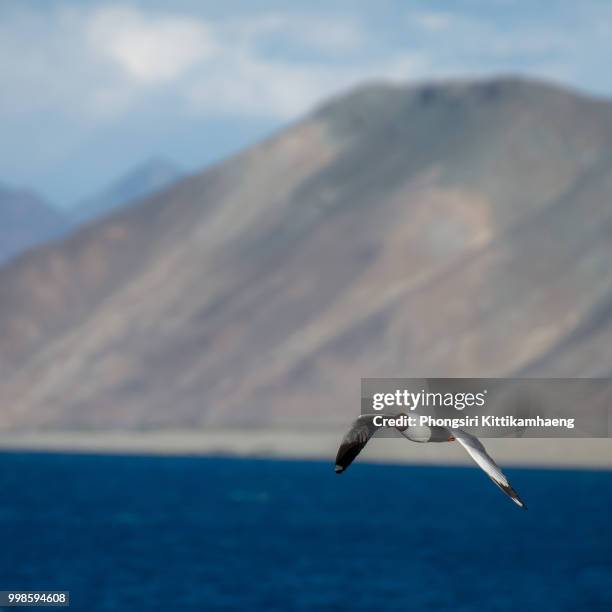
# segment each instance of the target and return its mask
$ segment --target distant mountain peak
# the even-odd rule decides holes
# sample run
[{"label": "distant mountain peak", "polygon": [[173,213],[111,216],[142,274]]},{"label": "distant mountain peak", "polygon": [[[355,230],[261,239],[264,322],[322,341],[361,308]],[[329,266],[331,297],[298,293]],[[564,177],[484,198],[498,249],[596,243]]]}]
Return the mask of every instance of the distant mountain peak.
[{"label": "distant mountain peak", "polygon": [[173,162],[162,157],[153,157],[139,165],[112,182],[100,192],[81,201],[72,210],[72,218],[76,224],[81,224],[105,215],[122,206],[127,205],[146,197],[166,187],[175,182],[183,175],[183,171]]}]

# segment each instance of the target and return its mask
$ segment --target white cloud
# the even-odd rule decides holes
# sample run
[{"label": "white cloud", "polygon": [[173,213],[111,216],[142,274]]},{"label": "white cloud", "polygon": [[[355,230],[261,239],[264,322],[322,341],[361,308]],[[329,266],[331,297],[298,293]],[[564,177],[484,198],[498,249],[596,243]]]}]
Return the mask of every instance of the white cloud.
[{"label": "white cloud", "polygon": [[169,15],[156,15],[148,16],[132,8],[117,6],[98,10],[90,17],[87,30],[90,42],[97,52],[115,62],[130,76],[137,80],[147,83],[158,83],[173,80],[198,63],[211,59],[216,51],[216,45],[210,27],[202,21],[190,17]]},{"label": "white cloud", "polygon": [[16,12],[0,26],[0,77],[5,85],[0,95],[0,112],[23,113],[45,110],[105,120],[136,110],[143,104],[154,104],[157,95],[173,101],[172,106],[179,112],[285,119],[295,117],[323,98],[366,78],[400,77],[407,79],[423,74],[423,58],[407,52],[383,54],[376,61],[367,59],[368,38],[357,20],[280,12],[211,20],[175,12],[139,9],[133,6],[113,5],[100,8],[57,9],[45,19],[33,12]]},{"label": "white cloud", "polygon": [[385,30],[366,22],[367,14],[347,16],[292,11],[244,14],[226,12],[227,17],[212,19],[173,10],[170,2],[165,10],[127,5],[71,4],[69,10],[60,2],[44,13],[20,8],[1,14],[0,28],[0,116],[27,116],[38,112],[55,113],[83,122],[110,121],[153,106],[161,99],[174,112],[284,119],[295,117],[326,97],[366,79],[416,79],[461,74],[516,70],[541,73],[554,66],[554,74],[567,74],[577,82],[581,77],[576,65],[587,60],[584,27],[576,26],[576,36],[570,37],[553,24],[525,21],[510,27],[504,22],[453,10],[412,10],[404,21],[396,23],[396,39],[387,39]]}]

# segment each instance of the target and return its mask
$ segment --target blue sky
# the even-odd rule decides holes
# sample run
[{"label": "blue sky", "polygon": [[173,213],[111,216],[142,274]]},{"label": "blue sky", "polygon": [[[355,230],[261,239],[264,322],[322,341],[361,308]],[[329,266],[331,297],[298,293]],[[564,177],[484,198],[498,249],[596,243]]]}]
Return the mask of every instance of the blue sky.
[{"label": "blue sky", "polygon": [[60,206],[68,206],[149,157],[166,156],[191,171],[228,155],[302,115],[324,98],[368,80],[419,81],[457,76],[521,73],[559,81],[601,95],[612,95],[612,72],[608,66],[612,51],[612,3],[602,0],[455,0],[301,1],[225,0],[124,1],[0,0],[0,183],[34,188]]}]

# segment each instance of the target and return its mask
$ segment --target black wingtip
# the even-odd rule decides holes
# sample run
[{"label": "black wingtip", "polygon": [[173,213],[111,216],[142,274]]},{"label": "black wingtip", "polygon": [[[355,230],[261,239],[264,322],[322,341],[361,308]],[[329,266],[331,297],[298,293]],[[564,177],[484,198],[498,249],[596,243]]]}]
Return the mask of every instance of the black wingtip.
[{"label": "black wingtip", "polygon": [[343,466],[336,464],[335,467],[335,472],[336,474],[340,474],[345,471],[345,468]]}]

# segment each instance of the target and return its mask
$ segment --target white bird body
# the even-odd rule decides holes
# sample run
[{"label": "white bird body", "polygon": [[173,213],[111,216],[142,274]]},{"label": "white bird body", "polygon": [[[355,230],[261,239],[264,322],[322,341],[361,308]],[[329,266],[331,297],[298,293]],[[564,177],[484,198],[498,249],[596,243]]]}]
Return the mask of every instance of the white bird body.
[{"label": "white bird body", "polygon": [[[504,474],[487,452],[484,446],[477,437],[460,429],[440,427],[418,426],[411,426],[403,428],[396,428],[404,437],[411,441],[421,443],[458,441],[475,462],[504,493],[516,504],[520,507],[526,509],[525,505]],[[380,428],[374,424],[374,414],[365,414],[355,420],[341,442],[337,455],[335,469],[338,474],[344,472],[365,446],[370,439]]]},{"label": "white bird body", "polygon": [[446,442],[451,441],[452,436],[447,428],[441,427],[432,427],[425,425],[416,425],[414,426],[410,426],[403,430],[399,430],[402,436],[413,442],[423,443],[436,442]]}]

